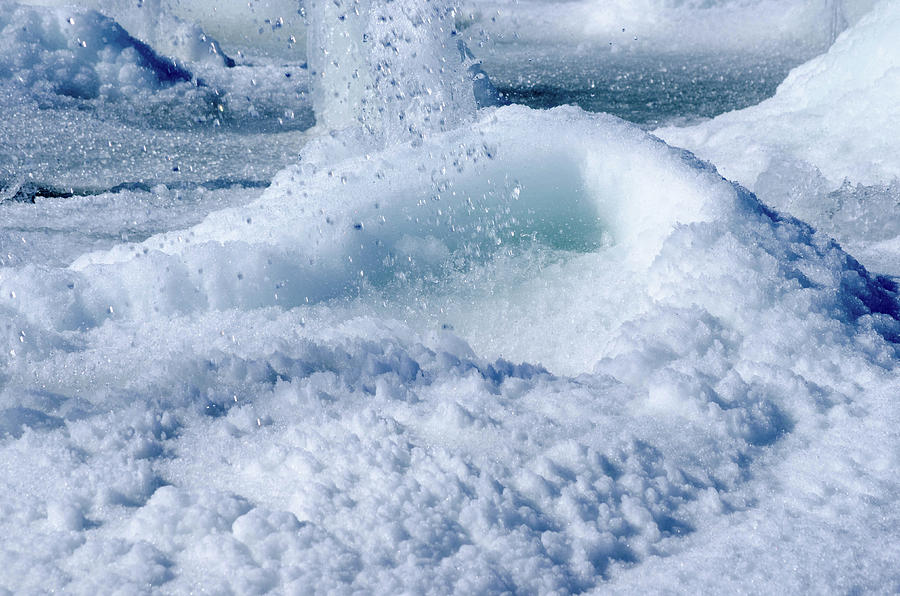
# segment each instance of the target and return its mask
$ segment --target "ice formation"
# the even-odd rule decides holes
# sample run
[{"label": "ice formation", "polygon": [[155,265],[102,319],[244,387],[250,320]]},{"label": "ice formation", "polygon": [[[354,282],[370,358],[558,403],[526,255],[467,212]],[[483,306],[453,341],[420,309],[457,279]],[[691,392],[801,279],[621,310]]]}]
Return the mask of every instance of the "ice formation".
[{"label": "ice formation", "polygon": [[[327,47],[338,64],[309,65],[326,89],[313,100],[322,117],[295,165],[284,168],[258,198],[237,189],[153,190],[153,204],[138,210],[141,191],[0,204],[5,221],[0,247],[0,527],[0,589],[16,592],[218,592],[535,593],[685,591],[890,591],[898,586],[898,412],[895,405],[900,318],[897,283],[869,272],[827,235],[762,203],[745,188],[721,177],[715,167],[617,118],[569,107],[543,111],[516,106],[477,108],[468,63],[438,3],[370,0],[348,27],[357,40],[372,30],[373,54],[333,36],[331,5],[310,8],[312,49]],[[367,81],[352,77],[362,63],[380,66]],[[329,105],[329,93],[359,100]]]}]

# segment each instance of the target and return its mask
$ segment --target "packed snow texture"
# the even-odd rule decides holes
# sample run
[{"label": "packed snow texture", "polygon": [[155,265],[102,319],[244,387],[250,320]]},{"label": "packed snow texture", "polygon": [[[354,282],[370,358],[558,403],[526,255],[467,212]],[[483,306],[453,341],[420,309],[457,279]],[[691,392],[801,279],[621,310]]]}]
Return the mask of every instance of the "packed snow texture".
[{"label": "packed snow texture", "polygon": [[[439,25],[430,29],[416,0],[372,1],[366,9],[430,30],[421,51],[376,54],[414,109],[416,132],[391,109],[371,111],[384,87],[361,85],[355,111],[309,133],[298,163],[285,167],[261,195],[242,188],[129,189],[116,194],[0,202],[0,354],[0,591],[126,592],[565,593],[588,591],[849,592],[898,590],[900,414],[896,408],[900,307],[896,282],[868,271],[827,235],[762,203],[745,188],[721,177],[715,167],[615,117],[572,108],[476,107],[467,57]],[[311,35],[312,47],[338,48],[343,40]],[[355,66],[352,59],[337,70],[338,90]]]}]

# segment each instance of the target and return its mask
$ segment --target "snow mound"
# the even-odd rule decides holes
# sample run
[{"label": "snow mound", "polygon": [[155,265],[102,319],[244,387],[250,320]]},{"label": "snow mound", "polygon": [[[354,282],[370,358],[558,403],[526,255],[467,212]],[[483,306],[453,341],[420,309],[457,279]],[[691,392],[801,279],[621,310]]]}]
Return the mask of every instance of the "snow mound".
[{"label": "snow mound", "polygon": [[[0,369],[4,477],[10,485],[3,507],[5,586],[13,592],[46,587],[82,593],[112,584],[258,592],[304,588],[373,591],[576,592],[594,588],[666,556],[677,566],[712,538],[725,549],[742,546],[714,530],[736,513],[755,523],[775,515],[784,502],[769,498],[771,461],[785,461],[779,494],[811,499],[848,477],[847,500],[859,524],[897,484],[880,471],[893,469],[896,457],[873,461],[864,450],[841,448],[852,460],[817,477],[798,472],[856,432],[880,433],[894,418],[861,414],[885,409],[869,390],[894,380],[900,327],[896,284],[871,275],[833,242],[797,221],[779,217],[709,166],[617,119],[569,108],[542,112],[511,106],[482,113],[474,128],[431,135],[420,143],[284,171],[258,201],[215,212],[195,227],[79,258],[70,270],[30,266],[0,269],[3,351],[12,355]],[[472,343],[408,315],[414,302],[435,304],[435,316],[457,316],[447,327],[470,328]],[[490,267],[509,259],[527,272],[515,284],[490,283]],[[808,518],[788,516],[758,536],[775,541]],[[463,315],[436,311],[446,293],[468,305]],[[837,583],[850,588],[867,578],[846,568]],[[89,564],[97,572],[64,574]]]},{"label": "snow mound", "polygon": [[826,47],[843,28],[853,23],[873,4],[875,0],[794,0],[784,1],[762,0],[624,0],[607,1],[585,0],[550,1],[476,0],[464,3],[459,16],[459,24],[499,45],[558,46],[567,54],[580,47],[604,50],[659,54],[676,52],[691,53],[742,52],[756,54],[784,53],[799,54]]},{"label": "snow mound", "polygon": [[157,54],[146,44],[133,37],[114,21],[96,12],[69,8],[52,9],[32,8],[4,2],[0,7],[0,77],[35,90],[81,99],[114,98],[134,95],[141,91],[158,89],[192,80],[192,73],[174,62]]},{"label": "snow mound", "polygon": [[900,107],[896,99],[900,91],[900,7],[896,2],[886,1],[881,3],[838,39],[828,52],[793,70],[772,98],[756,106],[721,116],[695,127],[661,129],[655,132],[669,143],[689,148],[702,158],[713,161],[725,176],[754,190],[770,172],[788,167],[815,170],[823,177],[828,190],[836,190],[845,180],[866,185],[887,184],[900,177]]},{"label": "snow mound", "polygon": [[[195,65],[204,64],[223,66],[232,66],[235,61],[224,53],[218,41],[210,36],[195,22],[182,19],[177,16],[169,2],[158,0],[144,0],[137,2],[122,0],[85,0],[77,4],[79,11],[93,10],[113,19],[128,31],[131,35],[154,48],[158,53],[174,61]],[[23,0],[20,4],[50,7],[56,10],[72,12],[73,4],[65,0]],[[213,17],[218,11],[218,6],[208,5],[193,7]]]},{"label": "snow mound", "polygon": [[844,33],[828,52],[793,70],[772,98],[745,110],[728,113],[693,128],[664,128],[655,132],[667,142],[689,148],[703,158],[715,162],[724,175],[749,187],[765,202],[804,219],[839,240],[872,267],[897,274],[900,270],[895,250],[872,247],[870,240],[893,241],[898,235],[894,213],[900,202],[900,104],[895,100],[900,93],[900,42],[896,33],[900,26],[900,7],[894,2],[882,2],[852,28]]}]

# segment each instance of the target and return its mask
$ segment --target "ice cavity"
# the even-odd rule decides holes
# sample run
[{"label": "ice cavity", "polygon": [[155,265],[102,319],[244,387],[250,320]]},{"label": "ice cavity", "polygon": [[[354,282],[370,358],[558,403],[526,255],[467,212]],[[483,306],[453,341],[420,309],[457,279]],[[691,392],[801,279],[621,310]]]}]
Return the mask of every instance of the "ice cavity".
[{"label": "ice cavity", "polygon": [[0,79],[11,79],[18,85],[30,87],[37,92],[47,92],[81,99],[114,98],[133,95],[147,89],[156,89],[191,80],[193,76],[187,69],[158,54],[148,45],[132,36],[116,22],[95,11],[66,8],[41,8],[21,6],[14,3],[0,3]]},{"label": "ice cavity", "polygon": [[72,266],[83,272],[130,269],[158,276],[157,265],[168,270],[164,300],[177,303],[165,306],[145,292],[144,280],[129,289],[128,279],[109,297],[121,311],[299,305],[343,295],[365,284],[383,285],[403,275],[440,271],[453,258],[482,262],[502,251],[532,243],[578,250],[594,250],[613,241],[628,246],[628,260],[646,264],[657,253],[663,239],[676,225],[705,220],[735,208],[737,192],[717,175],[624,122],[571,109],[543,113],[511,106],[482,119],[470,129],[437,134],[418,145],[399,144],[371,157],[352,158],[310,175],[298,167],[282,171],[262,198],[244,209],[218,211],[194,229],[155,237],[141,245],[123,245],[108,253],[85,255]]},{"label": "ice cavity", "polygon": [[304,5],[308,22],[307,47],[313,102],[318,124],[325,130],[361,130],[369,141],[387,145],[404,141],[418,141],[428,134],[452,129],[473,121],[477,103],[493,103],[497,98],[477,61],[453,29],[455,12],[439,1],[416,2],[411,0],[388,2],[377,0],[312,0]]}]

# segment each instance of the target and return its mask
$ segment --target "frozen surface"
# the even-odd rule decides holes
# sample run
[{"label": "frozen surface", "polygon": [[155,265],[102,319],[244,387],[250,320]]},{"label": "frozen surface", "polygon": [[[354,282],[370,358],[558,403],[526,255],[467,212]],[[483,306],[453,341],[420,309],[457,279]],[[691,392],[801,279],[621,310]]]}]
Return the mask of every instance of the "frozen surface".
[{"label": "frozen surface", "polygon": [[[12,180],[0,202],[0,552],[0,592],[253,593],[895,592],[900,589],[898,477],[900,301],[895,280],[869,272],[826,233],[769,207],[707,163],[616,117],[575,108],[477,107],[478,63],[445,25],[453,14],[441,5],[374,1],[310,7],[309,65],[236,55],[236,67],[200,59],[185,64],[190,80],[143,84],[119,97],[74,98],[51,88],[55,75],[35,72],[37,86],[8,80],[6,104],[18,116],[1,124],[32,150],[4,144]],[[137,95],[179,109],[166,93],[207,93],[230,100],[208,123],[130,114]],[[862,169],[846,185],[818,182],[840,204],[872,205],[882,230],[896,181],[864,179]],[[39,141],[41,133],[100,141],[127,134],[95,167]],[[316,109],[319,124],[310,130],[264,107],[290,100]],[[12,9],[55,24],[57,8]],[[202,25],[238,27],[237,8]],[[160,11],[186,22],[195,2]],[[666,9],[688,18],[701,8],[669,2]],[[890,234],[863,246],[890,255]],[[83,68],[106,68],[110,61],[75,59]],[[873,26],[865,17],[838,44]],[[359,81],[352,73],[374,63],[373,77]],[[347,19],[351,37],[333,35]],[[149,144],[142,158],[127,143]],[[872,103],[874,121],[888,107]]]}]

